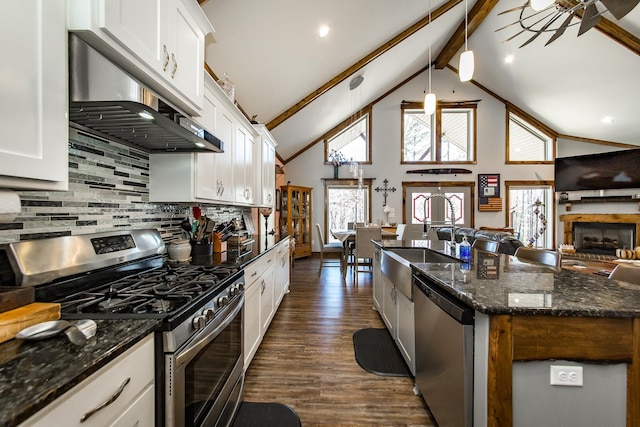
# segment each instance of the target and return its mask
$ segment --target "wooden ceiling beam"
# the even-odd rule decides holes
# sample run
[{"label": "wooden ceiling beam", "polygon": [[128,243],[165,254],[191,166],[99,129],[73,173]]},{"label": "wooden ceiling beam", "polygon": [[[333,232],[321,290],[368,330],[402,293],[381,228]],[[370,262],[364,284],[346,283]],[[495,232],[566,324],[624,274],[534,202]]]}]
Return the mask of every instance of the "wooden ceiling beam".
[{"label": "wooden ceiling beam", "polygon": [[[637,55],[640,55],[640,39],[611,21],[603,17],[601,18],[594,28],[600,32],[631,51]],[[576,14],[581,18],[584,11],[583,8]]]},{"label": "wooden ceiling beam", "polygon": [[[436,70],[445,68],[450,61],[464,44],[465,40],[465,23],[464,19],[434,61]],[[469,12],[467,20],[467,39],[469,39],[473,33],[480,25],[499,1],[500,0],[477,0]]]},{"label": "wooden ceiling beam", "polygon": [[[286,120],[301,110],[315,100],[367,65],[368,64],[426,26],[429,22],[428,14],[426,17],[418,21],[358,61],[311,93],[266,124],[267,129],[272,130]],[[448,0],[445,4],[433,11],[431,15],[431,21],[433,21],[447,12],[463,1],[461,0]]]}]

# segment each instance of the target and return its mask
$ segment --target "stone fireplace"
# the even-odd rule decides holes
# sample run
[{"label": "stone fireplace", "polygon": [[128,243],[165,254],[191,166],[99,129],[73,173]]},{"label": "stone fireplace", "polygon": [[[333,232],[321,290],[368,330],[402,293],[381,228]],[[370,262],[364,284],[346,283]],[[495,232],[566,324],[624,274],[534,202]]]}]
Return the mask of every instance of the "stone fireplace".
[{"label": "stone fireplace", "polygon": [[640,244],[640,215],[636,214],[567,214],[559,216],[564,225],[564,243],[573,245],[579,253],[607,255],[616,256],[616,249],[633,249]]}]

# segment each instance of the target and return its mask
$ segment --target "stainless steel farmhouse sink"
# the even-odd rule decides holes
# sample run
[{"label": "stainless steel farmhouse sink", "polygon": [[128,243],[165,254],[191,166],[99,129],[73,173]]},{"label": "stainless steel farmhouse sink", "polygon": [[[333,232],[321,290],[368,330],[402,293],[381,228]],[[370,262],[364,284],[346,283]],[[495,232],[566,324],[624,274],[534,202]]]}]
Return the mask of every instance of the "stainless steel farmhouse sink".
[{"label": "stainless steel farmhouse sink", "polygon": [[412,301],[411,270],[410,263],[460,263],[458,259],[442,254],[433,251],[426,248],[386,248],[382,250],[381,263],[381,269],[383,274],[408,298]]}]

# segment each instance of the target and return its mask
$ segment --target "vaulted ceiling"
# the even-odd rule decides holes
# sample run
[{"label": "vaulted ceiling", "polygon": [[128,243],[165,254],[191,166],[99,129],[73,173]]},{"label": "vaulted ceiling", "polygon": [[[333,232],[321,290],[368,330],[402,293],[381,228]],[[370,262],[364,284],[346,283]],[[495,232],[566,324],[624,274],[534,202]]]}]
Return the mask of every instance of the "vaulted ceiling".
[{"label": "vaulted ceiling", "polygon": [[[429,66],[428,46],[431,41],[434,79],[441,73],[456,73],[459,53],[464,50],[464,28],[465,5],[469,12],[468,47],[475,52],[476,64],[473,81],[459,84],[474,84],[521,109],[558,133],[572,138],[640,145],[638,102],[640,92],[640,7],[636,7],[622,19],[617,20],[606,11],[597,27],[577,37],[580,20],[575,18],[562,36],[545,47],[553,32],[544,33],[524,47],[518,48],[535,34],[523,29],[517,24],[495,31],[519,20],[520,12],[499,13],[523,5],[525,0],[470,0],[466,6],[463,0],[327,0],[320,2],[302,2],[298,0],[207,0],[200,3],[217,32],[207,38],[206,63],[219,78],[225,73],[236,86],[236,101],[249,117],[256,115],[259,122],[266,123],[278,142],[277,154],[285,161],[294,157],[344,119],[414,76],[427,80],[419,73]],[[349,82],[360,74],[365,80],[356,90],[349,90]],[[321,39],[316,32],[322,23],[331,27],[328,36]],[[506,55],[513,55],[513,63],[505,63]],[[606,115],[613,119],[612,123],[601,122]],[[431,11],[431,24],[427,25],[429,7]],[[417,92],[414,100],[422,99],[423,94]]]}]

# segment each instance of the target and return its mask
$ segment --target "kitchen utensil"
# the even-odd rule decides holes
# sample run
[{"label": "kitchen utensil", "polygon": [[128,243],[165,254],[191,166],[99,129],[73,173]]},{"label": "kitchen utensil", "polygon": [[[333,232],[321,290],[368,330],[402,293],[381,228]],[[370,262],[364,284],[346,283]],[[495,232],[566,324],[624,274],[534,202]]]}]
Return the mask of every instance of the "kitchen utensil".
[{"label": "kitchen utensil", "polygon": [[16,338],[29,341],[47,339],[58,335],[63,332],[74,345],[84,345],[87,340],[95,335],[97,328],[97,324],[92,319],[85,319],[74,322],[69,322],[65,320],[61,320],[42,322],[24,329],[17,333]]},{"label": "kitchen utensil", "polygon": [[33,303],[0,314],[0,343],[14,338],[18,332],[25,328],[45,321],[56,320],[60,318],[60,304],[54,303]]},{"label": "kitchen utensil", "polygon": [[193,215],[196,220],[200,219],[202,215],[201,212],[201,208],[197,206],[193,206],[195,207],[192,207],[192,211]]}]

